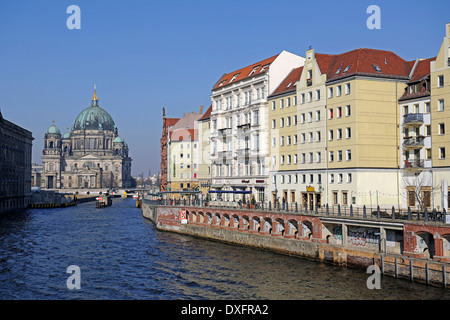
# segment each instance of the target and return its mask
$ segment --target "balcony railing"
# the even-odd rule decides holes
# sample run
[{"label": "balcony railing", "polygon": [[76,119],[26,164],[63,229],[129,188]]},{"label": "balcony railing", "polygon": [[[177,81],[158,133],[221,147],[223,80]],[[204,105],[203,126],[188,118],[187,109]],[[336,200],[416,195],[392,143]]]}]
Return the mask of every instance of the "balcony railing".
[{"label": "balcony railing", "polygon": [[409,160],[405,160],[404,164],[404,168],[407,169],[419,169],[424,168],[424,160],[420,159],[407,159]]},{"label": "balcony railing", "polygon": [[219,134],[219,135],[228,136],[226,135],[231,135],[232,131],[232,129],[230,128],[223,128],[218,130]]},{"label": "balcony railing", "polygon": [[417,137],[408,137],[404,138],[403,147],[408,148],[422,148],[424,145],[424,138],[423,136],[419,136]]},{"label": "balcony railing", "polygon": [[232,157],[232,151],[222,151],[218,152],[218,158],[231,159]]},{"label": "balcony railing", "polygon": [[415,114],[409,114],[405,116],[404,117],[404,123],[405,125],[416,124],[422,124],[423,122],[423,114],[421,113],[417,113]]},{"label": "balcony railing", "polygon": [[246,156],[248,157],[250,153],[250,149],[248,148],[242,148],[237,150],[239,158],[240,157]]}]

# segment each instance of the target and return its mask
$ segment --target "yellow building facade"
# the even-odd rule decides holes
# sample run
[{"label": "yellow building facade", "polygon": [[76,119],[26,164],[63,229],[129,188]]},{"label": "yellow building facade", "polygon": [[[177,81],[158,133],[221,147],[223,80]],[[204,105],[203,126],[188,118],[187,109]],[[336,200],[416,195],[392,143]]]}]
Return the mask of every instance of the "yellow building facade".
[{"label": "yellow building facade", "polygon": [[433,172],[433,188],[436,189],[433,193],[435,197],[435,205],[443,207],[448,211],[448,205],[450,189],[448,187],[448,182],[450,179],[450,88],[450,23],[446,25],[446,33],[435,61],[431,62],[430,66],[431,96],[431,121]]}]

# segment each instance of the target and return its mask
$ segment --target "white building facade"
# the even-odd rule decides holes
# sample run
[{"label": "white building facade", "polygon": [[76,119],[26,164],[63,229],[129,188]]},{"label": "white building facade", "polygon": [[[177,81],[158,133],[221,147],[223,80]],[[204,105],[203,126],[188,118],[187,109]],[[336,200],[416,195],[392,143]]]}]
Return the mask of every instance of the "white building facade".
[{"label": "white building facade", "polygon": [[211,98],[212,103],[211,122],[211,151],[212,183],[210,192],[213,200],[217,203],[226,202],[253,201],[257,202],[269,200],[268,186],[269,158],[268,133],[268,105],[267,98],[293,69],[303,65],[305,59],[297,55],[284,51],[278,55],[261,61],[222,76],[213,88]]}]

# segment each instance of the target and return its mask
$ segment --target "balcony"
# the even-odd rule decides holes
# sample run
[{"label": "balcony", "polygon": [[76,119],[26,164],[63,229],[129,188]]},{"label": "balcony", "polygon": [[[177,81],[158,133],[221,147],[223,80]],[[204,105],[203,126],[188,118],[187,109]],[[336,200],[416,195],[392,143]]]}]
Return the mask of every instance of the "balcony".
[{"label": "balcony", "polygon": [[237,125],[237,128],[242,130],[245,131],[249,129],[250,129],[250,123],[243,123],[245,124],[241,124]]},{"label": "balcony", "polygon": [[404,164],[404,168],[407,169],[420,169],[424,168],[424,160],[420,159],[407,159],[409,160],[405,160]]},{"label": "balcony", "polygon": [[406,137],[404,138],[403,147],[405,148],[416,149],[424,147],[424,138],[423,136],[419,136],[417,137]]},{"label": "balcony", "polygon": [[405,116],[404,117],[403,121],[405,126],[408,125],[419,125],[423,124],[424,120],[423,119],[423,114],[421,113],[417,113],[415,114],[409,114]]},{"label": "balcony", "polygon": [[232,159],[232,151],[222,151],[218,152],[218,158],[227,159]]},{"label": "balcony", "polygon": [[223,136],[227,136],[232,134],[232,129],[230,128],[223,128],[218,130],[219,135]]},{"label": "balcony", "polygon": [[249,157],[250,151],[250,149],[248,148],[242,148],[237,150],[238,156],[239,157]]}]

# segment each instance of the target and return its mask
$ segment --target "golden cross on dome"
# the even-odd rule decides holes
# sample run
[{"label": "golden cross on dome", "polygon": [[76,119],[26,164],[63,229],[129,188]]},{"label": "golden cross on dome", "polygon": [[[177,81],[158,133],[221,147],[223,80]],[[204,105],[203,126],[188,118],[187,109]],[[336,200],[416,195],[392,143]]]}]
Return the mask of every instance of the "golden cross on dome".
[{"label": "golden cross on dome", "polygon": [[92,99],[92,100],[97,101],[98,101],[96,94],[96,84],[94,84],[94,95]]}]

